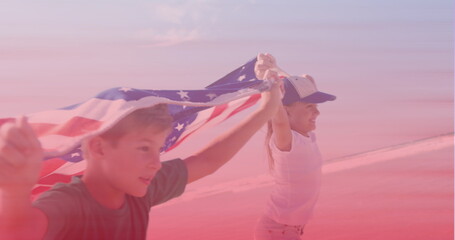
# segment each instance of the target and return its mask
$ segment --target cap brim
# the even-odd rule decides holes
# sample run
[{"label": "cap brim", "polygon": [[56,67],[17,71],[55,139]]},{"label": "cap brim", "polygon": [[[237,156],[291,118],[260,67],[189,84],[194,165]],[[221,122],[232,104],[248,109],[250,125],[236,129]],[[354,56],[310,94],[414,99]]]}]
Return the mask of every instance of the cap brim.
[{"label": "cap brim", "polygon": [[332,101],[336,99],[336,96],[329,94],[321,92],[316,92],[312,94],[299,100],[300,102],[313,103],[322,103],[328,101]]}]

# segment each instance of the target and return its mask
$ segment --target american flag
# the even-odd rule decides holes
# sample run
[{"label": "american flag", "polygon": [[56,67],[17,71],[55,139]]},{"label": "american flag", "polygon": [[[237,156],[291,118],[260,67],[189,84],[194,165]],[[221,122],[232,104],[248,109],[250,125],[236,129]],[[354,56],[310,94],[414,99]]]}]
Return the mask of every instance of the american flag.
[{"label": "american flag", "polygon": [[[254,66],[256,62],[255,58],[201,90],[149,90],[121,87],[109,89],[84,102],[59,109],[35,113],[27,115],[29,121],[43,147],[46,156],[38,183],[34,187],[32,195],[36,196],[49,189],[54,184],[58,182],[69,182],[72,176],[83,174],[87,162],[83,159],[80,144],[83,139],[102,133],[114,125],[125,116],[137,109],[151,106],[161,103],[168,103],[169,110],[174,119],[172,132],[167,138],[162,152],[170,151],[200,129],[210,127],[255,104],[260,98],[260,92],[268,88],[268,83],[257,79],[254,72]],[[14,118],[0,119],[0,125],[13,120]]]}]

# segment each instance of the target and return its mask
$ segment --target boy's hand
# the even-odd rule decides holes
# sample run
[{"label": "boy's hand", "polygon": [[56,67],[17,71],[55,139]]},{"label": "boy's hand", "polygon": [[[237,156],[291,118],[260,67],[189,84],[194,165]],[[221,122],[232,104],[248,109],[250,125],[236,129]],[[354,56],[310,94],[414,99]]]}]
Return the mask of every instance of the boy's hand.
[{"label": "boy's hand", "polygon": [[38,180],[43,158],[43,152],[41,145],[31,127],[25,117],[21,117],[12,123],[6,123],[0,127],[0,190],[7,194],[30,194],[31,190]]}]

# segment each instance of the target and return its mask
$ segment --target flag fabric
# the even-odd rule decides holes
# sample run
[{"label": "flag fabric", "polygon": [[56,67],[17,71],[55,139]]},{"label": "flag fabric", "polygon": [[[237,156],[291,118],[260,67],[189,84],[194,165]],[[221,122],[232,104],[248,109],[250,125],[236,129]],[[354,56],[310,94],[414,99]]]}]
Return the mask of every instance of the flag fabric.
[{"label": "flag fabric", "polygon": [[[58,182],[69,182],[72,176],[83,174],[87,163],[83,158],[81,148],[81,142],[88,137],[100,134],[114,125],[125,116],[137,109],[148,107],[162,103],[168,104],[170,112],[174,119],[172,131],[165,141],[162,152],[170,151],[176,147],[194,133],[203,128],[210,127],[255,104],[260,97],[259,93],[269,88],[268,82],[257,79],[254,72],[254,66],[256,62],[255,58],[201,90],[148,90],[123,87],[113,88],[102,92],[90,99],[81,103],[54,110],[40,112],[27,115],[30,124],[37,135],[45,153],[45,158],[39,180],[32,191],[35,196],[45,191]],[[0,119],[0,125],[15,119],[13,118]]]}]

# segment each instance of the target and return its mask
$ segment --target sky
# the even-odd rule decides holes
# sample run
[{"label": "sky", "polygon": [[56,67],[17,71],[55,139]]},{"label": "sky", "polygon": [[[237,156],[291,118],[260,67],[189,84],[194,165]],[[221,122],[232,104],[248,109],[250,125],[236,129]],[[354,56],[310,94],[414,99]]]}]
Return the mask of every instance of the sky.
[{"label": "sky", "polygon": [[[336,101],[319,105],[321,115],[318,120],[318,142],[325,158],[331,159],[446,133],[453,132],[453,35],[453,1],[445,0],[423,1],[398,0],[392,1],[367,0],[363,1],[325,1],[315,0],[301,1],[237,0],[137,1],[116,0],[106,1],[8,1],[0,1],[0,117],[7,117],[66,106],[83,101],[103,90],[120,86],[149,89],[198,89],[210,84],[262,52],[274,54],[280,67],[294,75],[307,73],[315,78],[319,89],[338,96]],[[261,141],[261,137],[255,137],[239,155],[246,158]],[[236,172],[241,166],[237,161],[227,173]],[[209,136],[202,135],[198,141],[202,141]]]}]

